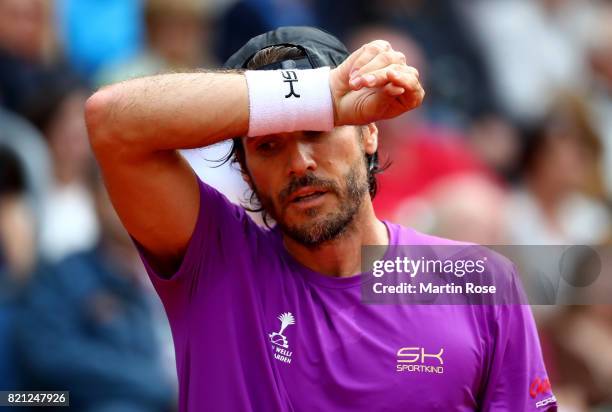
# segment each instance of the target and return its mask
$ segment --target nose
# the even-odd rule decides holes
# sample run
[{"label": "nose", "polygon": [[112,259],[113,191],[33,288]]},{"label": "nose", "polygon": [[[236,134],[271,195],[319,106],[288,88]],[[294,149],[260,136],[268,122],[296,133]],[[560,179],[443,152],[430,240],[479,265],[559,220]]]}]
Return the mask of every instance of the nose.
[{"label": "nose", "polygon": [[301,176],[309,172],[315,171],[317,166],[313,156],[313,148],[311,144],[297,140],[290,144],[288,163],[288,171],[290,176],[293,175]]}]

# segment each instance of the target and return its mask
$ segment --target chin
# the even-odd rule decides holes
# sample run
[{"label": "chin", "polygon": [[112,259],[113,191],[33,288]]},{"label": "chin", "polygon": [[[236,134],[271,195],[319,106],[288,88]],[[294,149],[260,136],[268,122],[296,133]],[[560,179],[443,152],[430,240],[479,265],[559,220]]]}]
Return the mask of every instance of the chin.
[{"label": "chin", "polygon": [[287,227],[291,227],[300,230],[308,230],[308,228],[313,226],[320,222],[324,221],[324,215],[320,211],[316,210],[309,210],[305,211],[301,211],[297,212],[292,211],[287,213],[283,216],[282,226]]},{"label": "chin", "polygon": [[300,225],[298,226],[314,224],[317,222],[325,220],[332,212],[334,210],[331,205],[326,204],[319,206],[300,209],[289,207],[285,212],[283,218],[286,223],[290,223],[294,226]]},{"label": "chin", "polygon": [[[344,233],[353,220],[354,215],[344,215],[340,213],[327,212],[329,213],[320,213],[315,217],[307,217],[303,216],[298,219],[289,217],[289,219],[279,224],[286,235],[300,243],[308,247],[316,247],[322,244],[336,239]],[[288,226],[287,222],[292,222]]]}]

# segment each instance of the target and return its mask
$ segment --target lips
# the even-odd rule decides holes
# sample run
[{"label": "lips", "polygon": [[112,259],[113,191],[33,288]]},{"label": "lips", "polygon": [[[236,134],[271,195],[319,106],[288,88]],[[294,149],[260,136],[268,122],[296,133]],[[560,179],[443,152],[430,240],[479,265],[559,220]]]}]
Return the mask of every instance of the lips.
[{"label": "lips", "polygon": [[295,192],[290,196],[289,201],[291,203],[309,200],[314,199],[327,192],[324,190],[310,187],[306,187],[299,190]]}]

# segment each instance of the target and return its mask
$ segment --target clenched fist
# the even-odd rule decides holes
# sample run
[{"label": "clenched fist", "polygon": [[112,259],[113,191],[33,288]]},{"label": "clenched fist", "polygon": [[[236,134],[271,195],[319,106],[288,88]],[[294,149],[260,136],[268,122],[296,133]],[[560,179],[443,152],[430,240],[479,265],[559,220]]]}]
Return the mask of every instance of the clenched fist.
[{"label": "clenched fist", "polygon": [[425,93],[419,81],[419,74],[416,69],[407,65],[405,57],[401,52],[395,51],[387,41],[381,40],[376,40],[365,45],[351,54],[341,65],[331,71],[330,78],[330,85],[334,107],[335,126],[352,125],[361,125],[380,120],[392,118],[417,107],[422,103]]}]

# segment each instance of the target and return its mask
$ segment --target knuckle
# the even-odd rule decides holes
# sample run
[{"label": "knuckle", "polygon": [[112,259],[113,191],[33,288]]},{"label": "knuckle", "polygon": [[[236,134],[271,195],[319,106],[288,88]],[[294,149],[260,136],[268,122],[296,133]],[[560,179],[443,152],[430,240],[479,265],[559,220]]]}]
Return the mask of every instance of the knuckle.
[{"label": "knuckle", "polygon": [[387,65],[394,63],[394,57],[392,53],[390,52],[383,52],[380,56],[381,59],[383,63],[384,63]]},{"label": "knuckle", "polygon": [[385,40],[376,40],[376,42],[381,49],[386,51],[391,50],[391,46],[389,42]]},{"label": "knuckle", "polygon": [[394,54],[397,61],[399,61],[404,64],[406,63],[406,58],[403,52],[395,51]]},{"label": "knuckle", "polygon": [[366,46],[369,46],[370,50],[379,53],[385,52],[391,50],[391,46],[390,43],[384,40],[375,40],[371,42]]},{"label": "knuckle", "polygon": [[381,52],[382,51],[381,46],[374,42],[372,43],[371,43],[366,46],[366,50],[371,53],[376,54]]},{"label": "knuckle", "polygon": [[367,45],[362,45],[359,49],[355,50],[351,55],[355,59],[357,59],[365,53],[368,49],[368,45],[366,44]]}]

